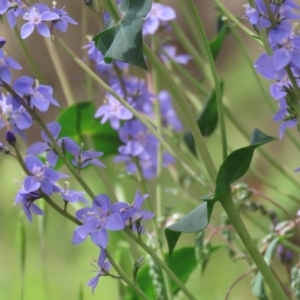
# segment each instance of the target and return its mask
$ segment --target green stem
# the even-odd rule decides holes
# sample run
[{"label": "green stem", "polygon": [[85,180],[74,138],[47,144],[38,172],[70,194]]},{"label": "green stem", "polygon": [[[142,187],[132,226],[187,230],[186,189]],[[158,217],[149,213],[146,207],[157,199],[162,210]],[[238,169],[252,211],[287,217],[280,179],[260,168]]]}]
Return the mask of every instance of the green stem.
[{"label": "green stem", "polygon": [[[198,34],[197,29],[194,25],[192,18],[190,17],[190,13],[187,8],[185,1],[181,1],[183,0],[177,2],[178,7],[181,14],[182,14],[183,18],[187,23],[190,31],[192,32],[195,43],[197,43],[198,49],[200,50],[201,54],[205,53],[204,45],[202,44],[201,40],[198,39]],[[199,56],[198,54],[197,57]],[[184,45],[183,43],[182,45]],[[203,63],[205,63],[204,61]]]},{"label": "green stem", "polygon": [[20,36],[20,32],[16,25],[14,29],[14,32],[21,47],[22,51],[24,54],[29,65],[35,77],[39,82],[44,83],[45,83],[43,76],[39,70],[39,69],[31,55],[31,54],[26,45],[24,41]]},{"label": "green stem", "polygon": [[226,131],[224,114],[222,100],[222,93],[218,78],[217,72],[212,54],[210,48],[208,40],[205,32],[204,27],[199,16],[197,9],[193,0],[187,0],[187,2],[194,18],[194,20],[198,29],[200,39],[202,40],[204,45],[205,51],[211,69],[212,77],[213,75],[214,86],[216,93],[219,121],[220,123],[221,139],[223,158],[224,161],[227,156],[227,150]]},{"label": "green stem", "polygon": [[148,246],[131,231],[129,229],[125,229],[126,234],[133,240],[150,255],[153,259],[167,274],[177,285],[186,296],[188,299],[193,300],[197,300],[190,292],[185,286],[172,271],[158,256],[153,249],[152,249]]},{"label": "green stem", "polygon": [[[137,111],[124,99],[109,86],[94,72],[78,57],[76,55],[60,38],[56,38],[56,39],[69,56],[70,55],[79,66],[98,84],[102,87],[124,105],[133,115],[139,119],[160,142],[167,151],[173,156],[174,156],[187,172],[193,176],[199,182],[199,177],[196,170],[187,163],[185,158],[168,144],[161,136],[159,136],[154,128],[147,120],[142,114]],[[205,148],[204,140],[202,140],[201,147]],[[207,148],[207,155],[209,155]],[[199,183],[202,183],[201,179]]]},{"label": "green stem", "polygon": [[63,67],[63,63],[61,61],[57,51],[56,50],[55,45],[51,45],[49,39],[44,39],[45,43],[46,46],[51,59],[52,63],[53,64],[57,75],[68,106],[70,106],[75,103],[74,96],[72,92],[72,90],[69,83],[68,77]]},{"label": "green stem", "polygon": [[258,43],[262,44],[261,40],[257,37],[256,33],[255,33],[250,30],[245,26],[232,14],[230,12],[219,0],[214,0],[214,2],[216,5],[227,18],[227,19],[239,28],[249,36],[255,39]]},{"label": "green stem", "polygon": [[[87,15],[88,9],[86,8],[87,9],[82,9],[81,23],[82,25],[82,45],[86,45],[85,44],[87,40]],[[85,73],[86,92],[87,98],[87,99],[92,100],[92,96],[93,92],[91,78]],[[87,49],[83,49],[84,56],[86,59],[87,64],[89,65],[90,63],[89,59],[87,57]]]},{"label": "green stem", "polygon": [[108,250],[106,253],[106,254],[109,261],[118,274],[121,279],[129,286],[133,289],[134,289],[137,295],[138,297],[139,295],[139,299],[148,300],[150,300],[149,299],[139,287],[132,282],[133,281],[129,279],[125,273],[119,266],[117,263],[110,254]]},{"label": "green stem", "polygon": [[[156,222],[154,221],[158,226],[156,226],[156,234],[158,242],[158,252],[159,256],[163,259],[163,252],[162,248],[163,244],[162,240],[162,230],[158,230],[159,223],[163,215],[162,210],[163,207],[162,202],[162,176],[163,154],[163,149],[161,144],[159,142],[157,152],[157,158],[156,189]],[[157,133],[161,136],[163,136],[162,125],[162,119],[160,101],[157,97],[154,102],[154,106],[156,119],[156,123]],[[164,285],[165,285],[168,300],[173,300],[173,295],[170,281],[166,273],[163,272]],[[153,92],[157,95],[159,88],[159,74],[156,69],[152,69],[153,83]],[[152,38],[152,43],[153,51],[156,52],[157,50],[157,40],[154,35]]]},{"label": "green stem", "polygon": [[157,71],[164,80],[169,89],[181,110],[181,113],[192,134],[195,141],[196,148],[200,155],[202,159],[210,178],[211,181],[214,185],[217,172],[209,152],[204,139],[199,129],[194,116],[190,108],[187,104],[184,98],[181,88],[176,84],[167,70],[161,62],[146,44],[143,45],[144,53],[148,60],[151,64]]},{"label": "green stem", "polygon": [[230,191],[220,199],[220,202],[229,217],[231,222],[244,245],[266,282],[272,291],[274,296],[278,300],[288,300],[286,295],[282,289],[280,284],[269,267],[261,254],[257,248],[256,245],[252,239],[240,217],[240,216],[232,199]]}]

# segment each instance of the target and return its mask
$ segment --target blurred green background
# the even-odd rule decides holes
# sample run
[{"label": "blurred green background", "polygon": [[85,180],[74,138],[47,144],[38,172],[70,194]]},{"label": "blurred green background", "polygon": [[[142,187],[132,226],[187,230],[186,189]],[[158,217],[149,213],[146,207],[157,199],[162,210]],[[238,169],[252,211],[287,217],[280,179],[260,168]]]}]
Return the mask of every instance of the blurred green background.
[{"label": "blurred green background", "polygon": [[[16,235],[20,214],[26,229],[26,264],[24,288],[26,300],[33,299],[79,299],[80,286],[86,299],[118,299],[118,282],[110,278],[102,278],[93,296],[86,283],[94,275],[91,261],[99,256],[98,250],[90,241],[73,247],[71,241],[75,226],[50,208],[46,208],[46,218],[34,217],[31,225],[25,218],[20,208],[13,205],[15,195],[23,176],[23,172],[13,158],[2,156],[0,158],[0,224],[1,228],[0,249],[0,299],[20,299],[21,283],[20,258]],[[272,113],[264,101],[248,66],[230,33],[217,60],[218,73],[225,83],[224,101],[249,129],[258,128],[269,135],[278,136],[278,125],[272,121]],[[227,291],[231,284],[249,268],[240,260],[232,263],[225,249],[220,249],[213,255],[203,276],[198,269],[192,275],[186,285],[201,300],[215,300],[224,299]],[[48,54],[45,43],[52,43],[35,33],[24,41],[40,67],[46,80],[54,89],[54,97],[60,102],[62,107],[66,105],[60,82]],[[285,166],[289,173],[298,180],[299,176],[292,171],[300,165],[297,151],[285,137],[282,140],[263,146],[280,164]],[[102,161],[107,165],[106,171],[110,179],[116,187],[117,194],[121,200],[132,202],[137,186],[132,179],[117,177],[122,170],[122,166],[114,164],[112,158],[107,158]],[[77,101],[87,100],[85,94],[86,89],[84,72],[57,46],[62,61]],[[262,156],[256,152],[252,167],[283,190],[297,196],[300,191],[264,160]],[[24,67],[21,72],[14,71],[13,76],[27,75],[33,76],[17,41],[4,18],[0,28],[0,35],[8,40],[5,50],[9,56],[13,57]],[[289,200],[266,187],[250,174],[241,179],[280,203],[294,215],[299,208]],[[130,246],[119,234],[111,234],[110,239],[111,249],[117,249],[115,256],[127,267],[128,274],[133,260],[130,256]],[[80,58],[84,55],[81,46],[87,42],[82,33],[83,27],[70,25],[67,34],[59,34]],[[199,12],[204,21],[209,38],[213,37],[216,30],[215,13],[212,1],[198,1]],[[229,299],[234,300],[256,298],[251,294],[250,275],[241,281],[233,290]],[[80,1],[66,0],[57,2],[59,8],[65,5],[69,14],[80,23],[83,16],[84,5]],[[194,207],[188,200],[165,191],[164,200],[167,204],[178,201],[174,212],[186,213]],[[249,143],[227,119],[228,141],[232,149],[245,146]],[[82,173],[96,194],[107,193],[106,188],[98,177],[93,168]],[[220,134],[216,133],[206,141],[217,166],[221,163]],[[255,42],[242,35],[253,62],[262,50]],[[92,12],[88,11],[88,22],[86,31],[92,35],[100,31],[99,25]],[[244,10],[242,1],[223,1],[236,16],[242,16]],[[254,238],[261,239],[265,234],[245,219],[246,224]],[[183,235],[177,247],[193,245],[194,235]],[[219,225],[222,210],[218,204],[212,218],[211,225]],[[38,141],[40,134],[38,128],[28,131],[29,142]],[[59,110],[51,108],[51,112],[43,115],[45,122],[53,121]],[[190,33],[182,16],[178,11],[178,19],[186,34],[190,38]],[[166,188],[173,188],[174,184],[165,170],[164,184]],[[196,198],[205,193],[193,185],[190,193]],[[103,100],[96,86],[93,95],[97,104]],[[188,68],[191,74],[196,76],[200,73],[191,63]],[[268,221],[261,219],[258,212],[252,216],[268,227]],[[154,184],[149,184],[150,194],[155,195]],[[4,141],[6,132],[0,131],[0,141]],[[164,1],[175,8],[177,4],[172,1]],[[46,225],[45,233],[41,231],[43,221]],[[80,190],[79,186],[71,180],[74,188]],[[213,244],[220,244],[221,240],[215,239]],[[294,130],[293,134],[298,139],[298,133]],[[52,1],[40,1],[50,5]],[[70,213],[76,210],[69,206]],[[139,258],[138,253],[134,253],[135,259]],[[266,90],[269,83],[264,81]],[[203,97],[199,96],[199,100],[203,102]]]}]

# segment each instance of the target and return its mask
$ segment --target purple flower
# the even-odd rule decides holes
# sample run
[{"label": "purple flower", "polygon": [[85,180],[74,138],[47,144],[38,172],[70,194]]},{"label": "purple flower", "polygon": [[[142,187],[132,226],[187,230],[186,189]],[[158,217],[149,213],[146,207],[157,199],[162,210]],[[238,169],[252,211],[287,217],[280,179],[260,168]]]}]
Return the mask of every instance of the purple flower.
[{"label": "purple flower", "polygon": [[120,127],[120,121],[123,120],[129,120],[133,118],[133,114],[126,108],[115,98],[112,95],[108,94],[107,97],[107,103],[103,104],[99,108],[96,112],[94,117],[97,118],[102,117],[101,124],[102,124],[109,120],[111,125],[113,129],[118,130]]},{"label": "purple flower", "polygon": [[[50,140],[44,131],[41,131],[41,136],[44,141],[45,142],[39,142],[35,143],[28,148],[26,152],[26,154],[38,155],[39,154],[45,152],[47,153],[47,162],[48,162],[50,166],[54,167],[56,164],[58,157],[57,153],[53,149],[53,145],[52,145]],[[52,122],[47,125],[47,127],[50,132],[53,136],[55,140],[57,139],[59,134],[61,130],[61,128],[60,124],[56,122]]]},{"label": "purple flower", "polygon": [[22,189],[18,191],[15,200],[15,204],[21,204],[23,208],[23,210],[29,222],[32,222],[32,213],[36,214],[37,215],[44,215],[44,213],[37,205],[33,203],[36,200],[41,198],[39,191],[35,191],[29,192],[24,189],[24,187],[22,187]]},{"label": "purple flower", "polygon": [[102,248],[106,248],[108,241],[108,237],[107,230],[117,231],[124,229],[125,225],[122,217],[117,213],[111,212],[111,206],[109,196],[102,194],[96,197],[93,201],[92,207],[88,207],[80,209],[76,212],[76,218],[85,224],[78,226],[75,230],[73,236],[73,244],[77,244],[83,242],[89,234],[93,243]]},{"label": "purple flower", "polygon": [[150,196],[146,194],[147,195],[141,196],[141,195],[139,190],[137,190],[133,203],[130,205],[124,202],[118,202],[113,204],[111,208],[112,212],[118,213],[121,215],[125,222],[126,226],[139,232],[143,232],[143,228],[141,224],[142,219],[143,220],[148,220],[154,217],[155,215],[154,213],[147,211],[141,210],[145,200]]},{"label": "purple flower", "polygon": [[73,203],[75,203],[79,201],[85,203],[90,203],[82,196],[86,194],[83,192],[76,191],[71,189],[69,189],[69,183],[65,181],[64,188],[58,187],[59,186],[54,186],[56,192],[60,193],[60,194],[64,200]]},{"label": "purple flower", "polygon": [[83,168],[89,165],[90,164],[92,164],[96,166],[105,167],[105,166],[98,158],[102,156],[103,154],[102,152],[98,152],[90,150],[86,151],[83,151],[83,144],[80,148],[77,143],[71,139],[67,137],[64,137],[58,140],[58,144],[60,145],[64,152],[66,151],[72,154],[74,157],[72,160],[73,165],[77,166],[79,168]]},{"label": "purple flower", "polygon": [[[30,116],[24,107],[20,106],[17,110],[13,110],[13,109],[12,105],[6,103],[6,98],[3,94],[1,99],[1,96],[0,99],[0,108],[2,112],[0,116],[0,128],[3,128],[5,126],[6,122],[8,122],[12,130],[15,134],[19,134],[26,142],[26,137],[23,131],[25,129],[29,128],[32,124],[32,120]],[[2,120],[4,116],[6,120]]]},{"label": "purple flower", "polygon": [[31,108],[35,107],[42,112],[46,112],[50,105],[50,103],[56,106],[59,106],[58,102],[52,97],[53,91],[52,87],[40,84],[38,81],[26,76],[22,76],[15,81],[13,87],[16,92],[21,94],[26,97],[29,101]]},{"label": "purple flower", "polygon": [[71,24],[77,25],[78,23],[69,16],[68,17],[68,13],[63,9],[58,9],[54,7],[52,11],[58,15],[59,15],[59,19],[54,21],[53,22],[56,29],[62,32],[66,32],[68,27],[69,22]]},{"label": "purple flower", "polygon": [[100,276],[107,276],[111,267],[111,266],[110,262],[106,260],[106,250],[102,248],[101,249],[100,256],[99,256],[97,264],[98,266],[97,265],[98,272],[97,270],[97,275],[90,279],[88,282],[87,286],[91,286],[92,290],[93,293],[98,284]]},{"label": "purple flower", "polygon": [[11,1],[1,0],[0,2],[0,15],[4,13],[5,13],[6,10],[1,9],[1,2],[2,1],[4,5],[2,7],[5,8],[6,6],[7,10],[7,18],[9,25],[12,29],[14,28],[17,22],[17,17],[23,17],[26,11],[25,7],[21,0],[15,0]]},{"label": "purple flower", "polygon": [[5,82],[5,83],[9,84],[11,80],[11,74],[9,69],[11,68],[19,70],[23,68],[12,58],[11,57],[7,57],[3,49],[0,49],[0,87],[1,85],[1,81]]},{"label": "purple flower", "polygon": [[146,17],[143,28],[143,35],[154,34],[158,29],[161,23],[163,26],[168,21],[174,20],[176,18],[176,14],[174,10],[170,7],[162,4],[157,3],[153,3],[152,6],[151,10],[147,16]]},{"label": "purple flower", "polygon": [[182,125],[180,121],[177,116],[176,112],[173,107],[170,94],[166,91],[161,91],[158,95],[157,97],[160,103],[160,107],[162,120],[162,123],[164,126],[172,128],[174,131],[178,132],[182,130]]},{"label": "purple flower", "polygon": [[66,175],[58,172],[54,170],[48,166],[44,164],[35,156],[31,155],[26,156],[24,161],[26,168],[30,173],[31,175],[25,177],[24,183],[24,187],[25,191],[29,193],[37,190],[40,188],[45,194],[49,195],[53,194],[55,182],[59,179],[69,177]]},{"label": "purple flower", "polygon": [[179,64],[187,65],[192,58],[190,55],[186,54],[181,54],[177,55],[176,53],[177,51],[176,46],[170,45],[164,45],[160,54],[160,57],[163,62],[167,62],[170,61],[170,60]]},{"label": "purple flower", "polygon": [[36,26],[38,32],[43,36],[46,37],[50,37],[50,31],[48,27],[44,22],[47,21],[52,21],[60,19],[60,17],[57,13],[51,12],[48,6],[44,4],[35,4],[24,14],[23,19],[29,21],[23,25],[21,29],[21,38],[24,39],[28,37],[33,31]]}]

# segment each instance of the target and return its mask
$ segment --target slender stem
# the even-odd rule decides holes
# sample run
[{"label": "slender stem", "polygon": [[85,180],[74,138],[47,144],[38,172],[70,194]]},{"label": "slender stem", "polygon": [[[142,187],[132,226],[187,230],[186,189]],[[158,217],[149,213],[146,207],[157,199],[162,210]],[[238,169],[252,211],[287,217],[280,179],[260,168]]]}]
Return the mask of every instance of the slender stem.
[{"label": "slender stem", "polygon": [[139,297],[139,299],[148,300],[150,300],[149,299],[138,286],[134,284],[132,280],[129,279],[125,273],[119,266],[117,263],[110,254],[108,250],[106,253],[106,254],[109,261],[120,277],[125,283],[133,289],[134,289],[136,293]]},{"label": "slender stem", "polygon": [[24,41],[20,36],[20,32],[16,25],[14,31],[15,34],[24,54],[29,65],[36,79],[38,79],[39,82],[44,83],[45,83],[45,81],[42,74],[39,70],[39,69],[31,55],[31,54],[26,45]]},{"label": "slender stem", "polygon": [[264,3],[266,7],[269,18],[273,28],[274,27],[275,27],[277,23],[276,22],[275,18],[272,11],[271,5],[269,1],[270,0],[264,0]]},{"label": "slender stem", "polygon": [[[88,22],[87,17],[88,9],[86,8],[84,9],[82,9],[81,21],[82,27],[82,45],[86,45],[85,44],[87,40],[87,26]],[[87,99],[92,100],[92,91],[93,93],[91,78],[85,73],[86,92],[87,98]],[[90,62],[87,56],[87,49],[83,49],[84,56],[89,66]]]},{"label": "slender stem", "polygon": [[[177,2],[178,7],[184,19],[187,23],[190,31],[192,32],[195,43],[197,43],[198,49],[200,50],[201,54],[205,53],[205,51],[203,43],[198,38],[198,34],[197,29],[194,25],[193,21],[187,8],[185,1],[181,1],[183,0]],[[180,28],[181,24],[179,27]],[[198,54],[197,57],[199,56]]]},{"label": "slender stem", "polygon": [[231,22],[243,31],[248,35],[253,38],[259,43],[262,44],[261,40],[257,37],[256,33],[250,30],[245,26],[232,14],[230,12],[219,0],[214,0],[214,2],[216,5],[221,11],[229,20]]},{"label": "slender stem", "polygon": [[[163,154],[163,149],[161,143],[158,143],[157,149],[156,178],[156,223],[156,234],[158,243],[158,247],[157,252],[161,259],[163,259],[163,251],[162,249],[163,245],[162,231],[157,228],[160,226],[160,221],[163,216],[162,210],[163,206],[162,201],[162,176]],[[160,101],[157,96],[154,102],[155,115],[156,117],[156,123],[157,133],[161,136],[163,136],[162,123],[162,118]],[[173,296],[171,284],[169,278],[165,272],[163,272],[164,285],[165,285],[168,300],[172,300]],[[153,92],[157,95],[159,88],[159,74],[154,67],[152,71],[153,87]],[[157,50],[157,40],[155,36],[152,36],[152,43],[153,51],[156,52]]]},{"label": "slender stem", "polygon": [[227,194],[220,199],[220,202],[229,217],[231,222],[251,257],[270,288],[272,290],[273,294],[277,300],[288,300],[288,299],[281,286],[259,251],[256,246],[240,217],[240,216],[235,206],[231,196],[230,190]]},{"label": "slender stem", "polygon": [[[84,71],[88,73],[91,78],[119,101],[138,119],[146,126],[149,130],[160,142],[167,151],[178,160],[178,161],[188,173],[192,175],[196,180],[202,183],[198,175],[196,170],[187,163],[185,157],[178,152],[170,146],[165,140],[165,139],[158,135],[157,132],[151,124],[147,120],[142,114],[137,111],[121,97],[109,86],[94,72],[78,57],[76,55],[61,39],[57,38],[56,39],[62,47],[75,61]],[[201,146],[202,148],[206,147],[203,139]],[[209,154],[207,150],[208,156]]]},{"label": "slender stem", "polygon": [[181,88],[176,84],[167,70],[161,62],[146,44],[143,45],[144,53],[147,58],[151,64],[159,73],[164,80],[174,98],[177,102],[181,110],[181,113],[192,134],[195,141],[196,148],[198,151],[202,159],[210,178],[212,184],[215,184],[215,180],[217,172],[207,147],[204,139],[199,129],[194,116],[190,108],[187,104],[184,98]]},{"label": "slender stem", "polygon": [[53,64],[60,83],[63,92],[66,99],[67,104],[70,106],[75,103],[74,95],[73,95],[68,78],[68,77],[63,67],[63,63],[61,61],[58,53],[56,50],[55,45],[51,45],[49,39],[44,39],[46,47],[49,53],[52,63]]},{"label": "slender stem", "polygon": [[214,83],[214,88],[216,92],[217,103],[218,109],[218,113],[220,125],[221,137],[222,150],[223,156],[223,160],[225,160],[227,156],[227,146],[226,131],[224,114],[222,100],[222,93],[218,78],[217,72],[213,57],[210,48],[208,40],[205,32],[204,27],[198,13],[193,0],[187,0],[187,2],[194,18],[194,20],[198,29],[199,35],[204,45],[206,55],[210,66],[213,79]]},{"label": "slender stem", "polygon": [[150,255],[153,259],[168,275],[177,285],[186,296],[188,299],[193,300],[197,300],[190,292],[185,286],[172,271],[158,256],[153,249],[152,249],[148,246],[131,231],[129,229],[125,229],[126,234],[132,239],[142,248]]}]

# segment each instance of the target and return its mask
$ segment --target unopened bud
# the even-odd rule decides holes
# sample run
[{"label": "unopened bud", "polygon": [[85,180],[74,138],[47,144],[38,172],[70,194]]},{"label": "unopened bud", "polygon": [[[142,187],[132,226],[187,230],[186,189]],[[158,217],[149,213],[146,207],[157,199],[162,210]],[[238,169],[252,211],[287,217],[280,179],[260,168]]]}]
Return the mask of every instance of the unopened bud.
[{"label": "unopened bud", "polygon": [[6,44],[6,40],[4,38],[0,37],[0,48],[1,48]]},{"label": "unopened bud", "polygon": [[6,134],[6,140],[11,146],[15,147],[16,141],[16,137],[14,133],[10,131],[7,131]]}]

